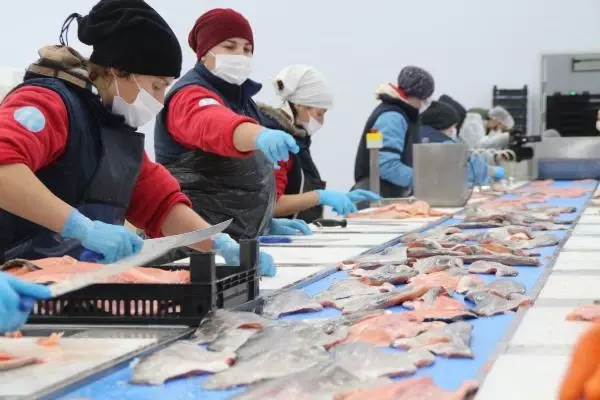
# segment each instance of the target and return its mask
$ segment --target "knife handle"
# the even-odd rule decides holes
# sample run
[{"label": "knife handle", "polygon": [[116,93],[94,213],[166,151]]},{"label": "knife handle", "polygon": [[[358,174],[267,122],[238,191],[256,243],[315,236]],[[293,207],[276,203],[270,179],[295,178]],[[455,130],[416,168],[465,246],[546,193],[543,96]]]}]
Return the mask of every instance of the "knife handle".
[{"label": "knife handle", "polygon": [[96,263],[102,260],[103,256],[98,253],[95,252],[90,250],[85,250],[81,253],[80,260],[80,261],[85,262],[89,262]]},{"label": "knife handle", "polygon": [[312,222],[317,226],[322,227],[340,227],[344,228],[347,227],[347,220],[345,219],[338,220],[336,219],[317,219]]}]

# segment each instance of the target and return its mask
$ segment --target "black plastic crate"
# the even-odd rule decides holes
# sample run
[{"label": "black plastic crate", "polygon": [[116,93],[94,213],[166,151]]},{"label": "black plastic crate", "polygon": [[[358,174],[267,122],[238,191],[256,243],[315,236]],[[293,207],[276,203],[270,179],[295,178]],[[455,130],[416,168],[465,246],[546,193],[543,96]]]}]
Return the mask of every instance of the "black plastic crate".
[{"label": "black plastic crate", "polygon": [[164,266],[156,268],[171,270],[190,270],[191,284],[95,284],[54,299],[37,302],[28,321],[33,324],[110,324],[185,325],[196,326],[212,308],[233,308],[257,298],[259,291],[259,279],[258,264],[259,246],[257,240],[240,240],[240,267],[215,266],[214,254],[191,254],[189,266]]},{"label": "black plastic crate", "polygon": [[496,85],[493,87],[492,102],[492,106],[502,106],[513,116],[515,123],[515,129],[522,131],[526,131],[527,127],[528,97],[528,89],[526,84],[522,89],[499,89]]}]

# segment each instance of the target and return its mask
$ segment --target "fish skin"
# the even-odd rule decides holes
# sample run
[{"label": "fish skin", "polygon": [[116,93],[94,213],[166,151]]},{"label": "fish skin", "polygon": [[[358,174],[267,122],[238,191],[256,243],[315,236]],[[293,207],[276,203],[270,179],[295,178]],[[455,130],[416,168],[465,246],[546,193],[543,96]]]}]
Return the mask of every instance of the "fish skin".
[{"label": "fish skin", "polygon": [[190,339],[192,341],[199,344],[206,344],[215,341],[221,333],[227,330],[239,328],[244,329],[261,329],[274,322],[252,312],[234,311],[230,311],[222,309],[216,309],[208,314],[201,322],[199,326]]},{"label": "fish skin", "polygon": [[519,256],[511,254],[494,254],[492,255],[472,255],[460,256],[464,263],[465,264],[470,264],[476,261],[492,261],[501,263],[505,265],[516,266],[537,266],[541,265],[539,259],[532,257]]},{"label": "fish skin", "polygon": [[144,358],[133,367],[132,376],[130,382],[137,384],[160,385],[169,380],[193,374],[214,373],[228,369],[235,359],[234,353],[225,353],[211,352],[190,341],[178,341],[166,348],[160,350]]},{"label": "fish skin", "polygon": [[330,358],[328,352],[319,346],[314,346],[307,343],[305,346],[293,347],[284,351],[276,350],[267,351],[257,355],[250,359],[238,361],[235,365],[208,378],[204,383],[203,388],[209,390],[216,390],[227,389],[243,385],[251,384],[265,380],[270,379],[278,378],[306,370]]},{"label": "fish skin", "polygon": [[229,329],[221,333],[216,340],[212,342],[207,346],[207,350],[217,352],[224,352],[233,353],[247,341],[248,339],[259,331],[258,329]]},{"label": "fish skin", "polygon": [[366,284],[357,279],[345,279],[333,282],[329,287],[329,288],[315,296],[314,300],[319,302],[322,306],[329,307],[336,307],[336,304],[344,303],[340,301],[357,297],[376,294],[383,292],[388,292],[396,289],[394,285],[388,283],[384,283],[379,286],[374,286]]},{"label": "fish skin", "polygon": [[263,307],[262,314],[265,317],[272,319],[277,319],[282,316],[302,312],[315,312],[322,311],[323,309],[322,305],[314,300],[302,290],[288,290],[266,299]]},{"label": "fish skin", "polygon": [[347,391],[358,388],[370,388],[380,386],[390,382],[388,378],[380,378],[373,380],[364,380],[350,371],[331,361],[327,361],[306,370],[280,378],[253,385],[245,392],[234,397],[235,400],[262,400],[266,399],[273,400],[331,400],[336,392]]},{"label": "fish skin", "polygon": [[405,265],[392,265],[390,264],[371,271],[359,269],[353,270],[349,273],[350,276],[359,277],[359,280],[363,283],[374,286],[380,286],[386,283],[394,285],[405,283],[412,277],[418,274],[413,268]]},{"label": "fish skin", "polygon": [[483,291],[491,293],[501,297],[507,299],[513,294],[517,294],[526,295],[526,289],[525,285],[517,281],[510,279],[504,279],[500,278],[502,279],[497,279],[490,283],[484,286],[481,291]]},{"label": "fish skin", "polygon": [[466,275],[461,278],[456,288],[456,292],[460,294],[465,294],[471,291],[479,290],[479,288],[485,286],[485,282],[479,277],[474,275]]},{"label": "fish skin", "polygon": [[424,294],[428,289],[424,286],[414,286],[408,285],[404,287],[390,292],[355,298],[350,301],[345,303],[342,309],[342,314],[351,314],[357,312],[374,310],[387,308],[402,304],[403,302],[417,298]]},{"label": "fish skin", "polygon": [[473,326],[465,321],[458,321],[439,328],[431,329],[413,338],[398,339],[393,342],[393,347],[407,350],[420,348],[427,350],[437,355],[448,358],[472,358],[473,356],[470,345]]},{"label": "fish skin", "polygon": [[411,318],[420,321],[435,321],[452,322],[464,319],[469,319],[476,318],[476,315],[466,309],[465,305],[462,302],[447,295],[446,290],[441,287],[431,289],[420,298],[416,300],[403,303],[403,307],[413,310],[406,313]]},{"label": "fish skin", "polygon": [[497,276],[506,276],[513,277],[518,275],[519,271],[516,269],[506,265],[500,263],[489,261],[480,261],[473,262],[467,269],[469,273],[480,274],[494,274]]},{"label": "fish skin", "polygon": [[508,300],[495,294],[487,292],[474,292],[467,295],[466,299],[474,303],[475,305],[472,309],[477,315],[488,317],[505,313],[515,311],[519,308],[520,304],[519,300]]},{"label": "fish skin", "polygon": [[439,256],[435,256],[422,259],[417,261],[413,266],[416,271],[421,274],[428,274],[445,270],[451,268],[463,268],[463,263],[460,258],[446,255],[441,255]]},{"label": "fish skin", "polygon": [[436,256],[459,256],[464,254],[459,251],[453,250],[448,248],[436,249],[432,249],[417,247],[409,247],[407,250],[407,256],[413,258],[419,259],[431,257]]}]

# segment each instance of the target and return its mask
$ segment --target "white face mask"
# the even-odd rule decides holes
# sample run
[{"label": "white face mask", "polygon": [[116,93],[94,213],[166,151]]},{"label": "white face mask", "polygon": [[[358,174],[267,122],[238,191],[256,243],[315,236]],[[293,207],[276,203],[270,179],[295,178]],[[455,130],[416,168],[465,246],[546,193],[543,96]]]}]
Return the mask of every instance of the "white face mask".
[{"label": "white face mask", "polygon": [[308,123],[302,123],[302,125],[310,137],[311,136],[313,135],[322,128],[322,124],[319,123],[316,119],[309,115],[309,119]]},{"label": "white face mask", "polygon": [[431,103],[430,101],[424,101],[422,105],[419,110],[419,113],[423,113],[425,111],[430,107]]},{"label": "white face mask", "polygon": [[600,130],[600,121],[599,119],[596,123],[596,128],[599,132]]},{"label": "white face mask", "polygon": [[252,62],[253,58],[248,56],[240,55],[221,54],[215,55],[214,53],[210,52],[215,58],[215,67],[211,72],[216,76],[231,84],[240,85],[244,83],[249,77],[252,72]]},{"label": "white face mask", "polygon": [[127,103],[120,95],[118,84],[115,75],[115,82],[117,94],[114,97],[112,105],[112,112],[118,115],[122,115],[125,119],[126,124],[134,128],[140,127],[146,124],[156,117],[163,108],[165,106],[157,100],[137,83],[134,75],[132,75],[134,81],[139,89],[138,94],[133,103]]},{"label": "white face mask", "polygon": [[458,128],[454,127],[448,131],[447,134],[451,139],[456,140],[457,138],[457,129]]}]

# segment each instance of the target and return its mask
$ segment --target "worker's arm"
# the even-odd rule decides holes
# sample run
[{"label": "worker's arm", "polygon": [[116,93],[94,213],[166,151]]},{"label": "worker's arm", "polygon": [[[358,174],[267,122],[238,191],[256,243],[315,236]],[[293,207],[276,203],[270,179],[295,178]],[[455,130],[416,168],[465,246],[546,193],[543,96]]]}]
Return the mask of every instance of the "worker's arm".
[{"label": "worker's arm", "polygon": [[73,208],[57,197],[35,176],[34,172],[53,163],[65,151],[68,134],[68,120],[66,107],[61,97],[54,91],[44,88],[32,86],[26,86],[15,91],[8,96],[0,107],[0,208],[55,232],[61,232]]},{"label": "worker's arm", "polygon": [[389,111],[382,114],[378,117],[373,127],[383,134],[383,148],[380,152],[379,162],[380,166],[380,174],[381,178],[394,184],[399,186],[408,187],[412,186],[413,174],[412,168],[402,163],[401,158],[403,152],[405,139],[408,127],[406,119],[398,112]]},{"label": "worker's arm", "polygon": [[169,104],[166,121],[167,129],[175,140],[190,149],[199,149],[224,156],[240,158],[249,156],[251,151],[256,150],[256,137],[264,128],[256,124],[254,120],[248,117],[237,114],[227,107],[219,96],[213,92],[200,86],[186,86],[175,94]]},{"label": "worker's arm", "polygon": [[[179,183],[162,165],[152,162],[145,152],[139,176],[131,199],[131,203],[126,216],[134,225],[141,228],[151,237],[157,237],[178,234],[206,228],[210,226],[207,222],[191,209],[191,201],[181,192]],[[193,247],[198,250],[205,251],[210,251],[211,243],[207,242]]]},{"label": "worker's arm", "polygon": [[274,213],[274,217],[285,217],[311,208],[319,204],[319,194],[315,191],[298,194],[285,194],[288,182],[288,174],[292,167],[293,163],[292,158],[288,161],[279,163],[279,169],[275,170],[276,192],[276,198],[277,200]]}]

